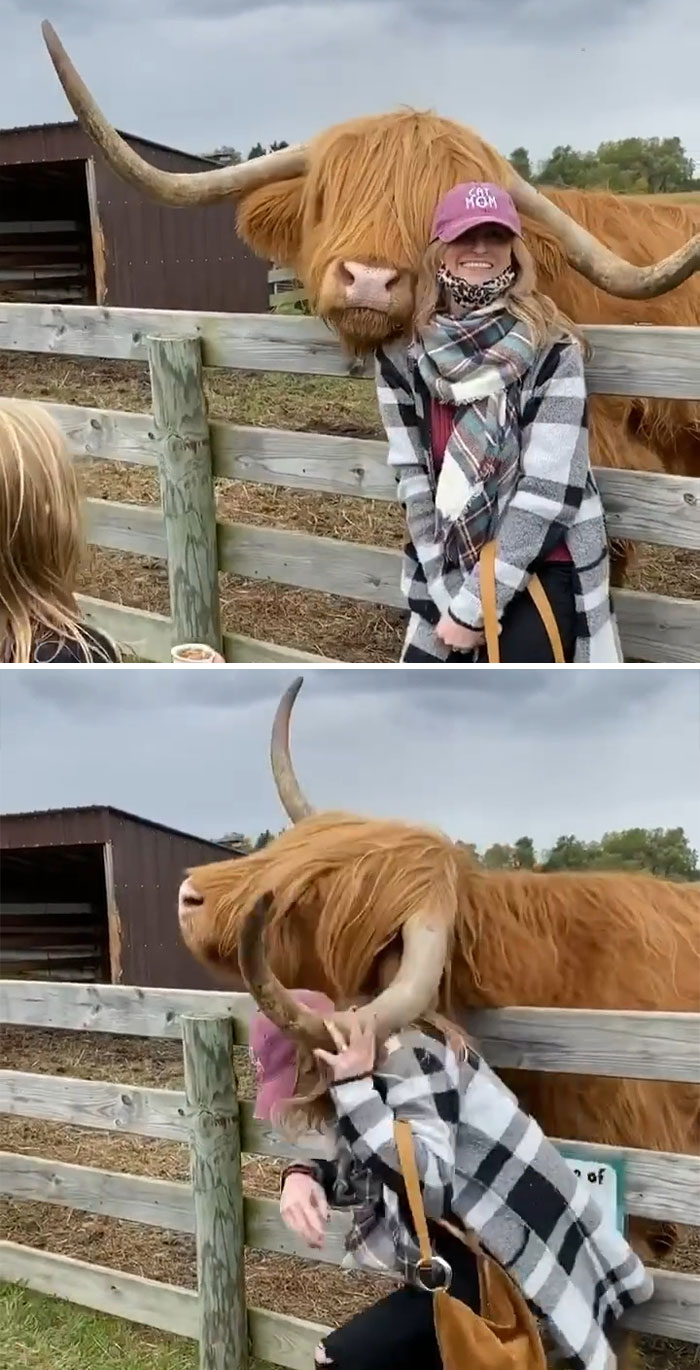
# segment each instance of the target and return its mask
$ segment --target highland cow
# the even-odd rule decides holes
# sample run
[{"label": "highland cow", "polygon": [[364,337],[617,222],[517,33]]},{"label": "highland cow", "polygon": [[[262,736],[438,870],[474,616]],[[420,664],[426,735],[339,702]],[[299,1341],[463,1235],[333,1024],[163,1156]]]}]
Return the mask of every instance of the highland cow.
[{"label": "highland cow", "polygon": [[[323,990],[339,1004],[360,1003],[383,1034],[407,1023],[430,1005],[460,1020],[467,1010],[519,1006],[654,1011],[694,1011],[700,1006],[700,887],[637,873],[494,871],[479,868],[467,848],[430,827],[339,812],[314,813],[296,779],[289,752],[289,725],[292,706],[302,682],[298,679],[283,696],[273,727],[271,760],[279,795],[293,826],[251,856],[191,869],[180,889],[179,916],[182,935],[192,954],[237,989],[246,987],[239,957],[242,928],[268,894],[274,898],[265,930],[265,965],[283,986]],[[695,1085],[679,1083],[504,1071],[503,1076],[549,1135],[621,1146],[694,1154],[700,1146],[700,1093]],[[637,1221],[632,1224],[638,1250],[645,1235],[657,1250],[667,1249],[675,1234]]]},{"label": "highland cow", "polygon": [[[237,202],[239,232],[258,255],[293,267],[307,289],[314,311],[329,322],[352,352],[362,354],[411,329],[418,264],[428,241],[431,216],[438,199],[455,183],[473,180],[495,181],[507,185],[523,217],[526,241],[535,259],[541,288],[578,324],[630,324],[698,326],[700,310],[700,219],[696,206],[658,203],[598,191],[536,190],[475,130],[432,113],[412,110],[354,119],[326,130],[305,146],[289,147],[243,163],[201,173],[167,172],[142,160],[107,121],[69,59],[50,23],[42,29],[55,69],[78,120],[116,173],[155,199],[174,206],[213,203],[229,197]],[[700,475],[700,406],[695,400],[594,396],[591,405],[592,458],[596,465]]]}]

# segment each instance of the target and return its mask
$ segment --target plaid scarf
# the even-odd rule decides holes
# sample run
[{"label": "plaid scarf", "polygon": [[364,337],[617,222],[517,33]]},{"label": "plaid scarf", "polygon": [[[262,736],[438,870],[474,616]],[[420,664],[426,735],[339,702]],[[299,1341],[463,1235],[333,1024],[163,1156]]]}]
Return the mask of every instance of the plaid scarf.
[{"label": "plaid scarf", "polygon": [[570,1360],[572,1370],[615,1370],[616,1361],[607,1338],[622,1312],[651,1298],[652,1279],[621,1233],[607,1226],[586,1184],[577,1178],[533,1118],[521,1109],[515,1096],[470,1046],[462,1063],[445,1040],[411,1028],[390,1040],[373,1076],[331,1085],[338,1129],[336,1163],[301,1164],[318,1177],[334,1206],[354,1208],[354,1223],[347,1241],[348,1250],[363,1268],[393,1271],[412,1284],[419,1253],[394,1138],[394,1118],[405,1118],[411,1125],[428,1220],[443,1220],[475,1232],[484,1250],[510,1272],[554,1343]]},{"label": "plaid scarf", "polygon": [[466,573],[474,567],[484,544],[494,535],[498,511],[509,499],[519,476],[520,438],[520,383],[534,362],[536,351],[527,326],[505,310],[456,318],[440,314],[420,331],[415,363],[432,397],[455,408],[455,426],[446,447],[435,493],[437,532],[449,559]]}]

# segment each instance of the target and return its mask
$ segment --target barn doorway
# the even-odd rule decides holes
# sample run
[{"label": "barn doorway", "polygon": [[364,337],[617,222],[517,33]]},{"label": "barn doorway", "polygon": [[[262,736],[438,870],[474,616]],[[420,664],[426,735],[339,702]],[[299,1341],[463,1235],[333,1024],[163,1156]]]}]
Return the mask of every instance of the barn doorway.
[{"label": "barn doorway", "polygon": [[92,304],[99,302],[96,282],[90,197],[91,163],[80,160],[0,165],[0,299],[12,302]]},{"label": "barn doorway", "polygon": [[42,847],[3,850],[2,859],[2,886],[0,892],[0,975],[4,978],[61,981],[110,982],[117,978],[111,963],[108,910],[109,844],[87,844],[78,846]]}]

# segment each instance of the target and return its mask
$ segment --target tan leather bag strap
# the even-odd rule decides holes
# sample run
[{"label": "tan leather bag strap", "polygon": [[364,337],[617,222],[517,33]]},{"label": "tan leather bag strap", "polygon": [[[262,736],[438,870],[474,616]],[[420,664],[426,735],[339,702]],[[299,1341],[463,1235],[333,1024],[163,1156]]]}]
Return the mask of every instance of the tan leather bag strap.
[{"label": "tan leather bag strap", "polygon": [[[487,652],[489,664],[500,664],[500,657],[495,576],[495,565],[497,550],[496,540],[492,540],[483,547],[479,560],[481,596]],[[554,615],[538,575],[532,575],[527,588],[542,620],[556,663],[564,665],[565,659],[561,639]]]},{"label": "tan leather bag strap", "polygon": [[500,662],[499,639],[499,630],[496,599],[495,566],[497,545],[494,539],[483,547],[479,560],[480,572],[480,584],[485,636],[489,663],[496,664]]},{"label": "tan leather bag strap", "polygon": [[528,585],[529,592],[539,612],[553,652],[555,663],[560,664],[566,664],[560,635],[553,612],[545,591],[538,576],[533,574]]},{"label": "tan leather bag strap", "polygon": [[396,1120],[394,1124],[394,1134],[409,1205],[419,1243],[421,1259],[428,1262],[432,1259],[432,1250],[421,1192],[418,1171],[415,1156],[411,1126],[406,1121]]}]

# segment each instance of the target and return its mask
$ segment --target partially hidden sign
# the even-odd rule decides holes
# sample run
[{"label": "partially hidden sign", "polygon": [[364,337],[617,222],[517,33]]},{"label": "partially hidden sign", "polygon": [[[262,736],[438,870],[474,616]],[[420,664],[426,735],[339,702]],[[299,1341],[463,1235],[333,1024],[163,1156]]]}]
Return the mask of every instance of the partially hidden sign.
[{"label": "partially hidden sign", "polygon": [[574,1147],[557,1147],[560,1153],[574,1174],[586,1184],[602,1212],[605,1223],[624,1234],[626,1230],[625,1206],[626,1162],[622,1159],[615,1158],[597,1159],[593,1150],[584,1157],[578,1156]]}]

